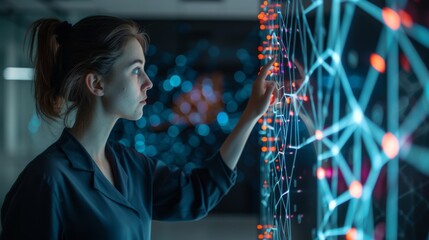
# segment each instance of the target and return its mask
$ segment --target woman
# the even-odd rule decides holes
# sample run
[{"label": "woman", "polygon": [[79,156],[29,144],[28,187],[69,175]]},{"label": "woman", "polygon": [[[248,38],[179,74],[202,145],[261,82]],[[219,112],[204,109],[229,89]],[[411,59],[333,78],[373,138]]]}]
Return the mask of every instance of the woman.
[{"label": "woman", "polygon": [[136,120],[142,117],[148,91],[153,84],[144,71],[145,61],[144,51],[148,44],[145,35],[139,31],[137,24],[129,20],[104,16],[86,17],[74,25],[54,19],[40,19],[31,26],[30,56],[35,64],[35,89],[36,107],[41,116],[50,119],[65,118],[65,123],[72,112],[77,113],[72,128],[65,127],[61,136],[55,143],[29,163],[20,175],[7,195],[1,211],[2,227],[1,239],[150,239],[150,219],[167,220],[188,220],[201,218],[207,214],[231,188],[235,181],[235,167],[248,137],[256,122],[267,109],[275,87],[274,83],[265,80],[274,59],[262,68],[260,75],[256,80],[247,106],[235,128],[225,141],[218,152],[200,165],[190,163],[181,169],[165,165],[117,143],[109,141],[108,137],[118,118]]}]

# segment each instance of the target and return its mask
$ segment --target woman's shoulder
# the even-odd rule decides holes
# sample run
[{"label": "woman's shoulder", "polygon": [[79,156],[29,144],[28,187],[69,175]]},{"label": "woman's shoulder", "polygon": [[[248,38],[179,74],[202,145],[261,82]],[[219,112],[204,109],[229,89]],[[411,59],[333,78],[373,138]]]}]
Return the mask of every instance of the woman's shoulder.
[{"label": "woman's shoulder", "polygon": [[38,155],[32,160],[28,164],[23,171],[24,174],[33,175],[31,176],[38,177],[48,179],[55,178],[55,176],[59,174],[67,168],[68,164],[67,158],[65,154],[61,150],[57,144],[53,144]]}]

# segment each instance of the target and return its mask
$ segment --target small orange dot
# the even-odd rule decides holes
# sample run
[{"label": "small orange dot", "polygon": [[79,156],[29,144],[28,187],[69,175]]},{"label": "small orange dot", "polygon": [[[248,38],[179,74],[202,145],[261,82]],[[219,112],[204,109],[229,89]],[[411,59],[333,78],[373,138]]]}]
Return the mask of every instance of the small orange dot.
[{"label": "small orange dot", "polygon": [[265,142],[269,139],[266,137],[262,137],[261,141],[262,139],[262,142]]},{"label": "small orange dot", "polygon": [[267,152],[268,148],[264,146],[262,147],[261,148],[262,153],[263,152]]},{"label": "small orange dot", "polygon": [[346,240],[355,240],[357,236],[357,232],[355,228],[351,228],[347,231],[346,236]]},{"label": "small orange dot", "polygon": [[260,224],[258,224],[257,227],[257,229],[261,230],[262,229],[262,225]]},{"label": "small orange dot", "polygon": [[392,9],[386,7],[382,9],[382,16],[384,21],[387,26],[393,30],[395,30],[399,29],[401,21],[400,18],[399,14]]},{"label": "small orange dot", "polygon": [[324,169],[325,168],[319,167],[317,170],[316,174],[318,179],[320,180],[325,178],[326,174]]},{"label": "small orange dot", "polygon": [[323,132],[320,130],[316,130],[315,133],[315,137],[317,140],[321,140],[323,137]]},{"label": "small orange dot", "polygon": [[266,26],[264,25],[260,25],[260,30],[265,30],[266,28]]},{"label": "small orange dot", "polygon": [[399,13],[399,15],[401,19],[402,24],[406,27],[409,28],[411,28],[413,24],[413,20],[412,18],[406,11],[400,10]]},{"label": "small orange dot", "polygon": [[389,132],[388,132],[383,136],[381,145],[384,152],[390,159],[392,159],[397,156],[397,155],[399,152],[399,148],[400,148],[398,139],[395,136],[395,135]]},{"label": "small orange dot", "polygon": [[371,54],[370,58],[370,62],[373,68],[377,70],[378,72],[383,73],[384,73],[385,69],[385,62],[383,58],[379,55],[374,53],[375,54]]},{"label": "small orange dot", "polygon": [[349,189],[349,191],[352,197],[356,198],[360,198],[362,194],[362,186],[360,182],[358,181],[354,181],[350,184]]},{"label": "small orange dot", "polygon": [[259,234],[258,237],[258,239],[263,239],[264,237],[264,235],[263,234]]}]

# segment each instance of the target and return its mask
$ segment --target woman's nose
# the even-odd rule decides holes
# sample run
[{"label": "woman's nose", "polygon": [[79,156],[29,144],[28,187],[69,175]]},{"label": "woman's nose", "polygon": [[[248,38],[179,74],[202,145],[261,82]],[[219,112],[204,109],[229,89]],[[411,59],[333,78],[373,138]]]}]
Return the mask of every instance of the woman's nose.
[{"label": "woman's nose", "polygon": [[148,76],[147,79],[147,84],[146,82],[147,88],[146,86],[147,90],[149,90],[153,87],[153,83],[152,82],[149,78]]},{"label": "woman's nose", "polygon": [[150,90],[153,86],[153,84],[149,77],[145,74],[144,73],[143,80],[142,78],[143,83],[141,87],[143,91],[144,90]]}]

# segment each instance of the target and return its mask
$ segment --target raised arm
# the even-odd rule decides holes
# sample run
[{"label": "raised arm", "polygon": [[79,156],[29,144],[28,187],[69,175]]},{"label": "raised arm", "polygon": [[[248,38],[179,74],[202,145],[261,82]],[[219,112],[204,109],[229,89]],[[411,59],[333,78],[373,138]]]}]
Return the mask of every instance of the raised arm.
[{"label": "raised arm", "polygon": [[253,85],[251,95],[244,111],[237,124],[229,136],[225,140],[220,149],[220,153],[225,164],[231,169],[235,168],[249,136],[254,126],[260,117],[265,113],[269,106],[271,95],[276,93],[275,89],[276,85],[274,81],[265,81],[270,68],[277,58],[273,58],[262,68],[259,75],[256,79]]}]

